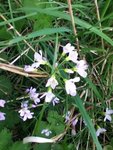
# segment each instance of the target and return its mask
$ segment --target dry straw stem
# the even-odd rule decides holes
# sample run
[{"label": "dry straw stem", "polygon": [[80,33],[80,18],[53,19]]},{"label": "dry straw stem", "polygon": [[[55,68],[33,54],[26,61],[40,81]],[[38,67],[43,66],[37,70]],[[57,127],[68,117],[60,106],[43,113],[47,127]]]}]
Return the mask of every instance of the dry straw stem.
[{"label": "dry straw stem", "polygon": [[23,68],[15,66],[10,64],[0,63],[0,69],[2,69],[6,71],[12,72],[23,76],[30,77],[34,77],[32,78],[36,77],[40,78],[49,76],[45,73],[43,72],[28,72],[30,73],[25,72]]},{"label": "dry straw stem", "polygon": [[[23,36],[11,25],[13,24],[10,24],[6,18],[1,14],[0,13],[0,17],[5,21],[6,21],[9,27],[8,30],[12,30],[11,29],[15,31],[15,33],[19,36]],[[35,51],[31,45],[24,39],[25,40],[23,40],[28,47],[35,52]]]},{"label": "dry straw stem", "polygon": [[[96,8],[97,18],[99,22],[100,31],[102,32],[102,27],[100,19],[100,16],[98,4],[97,0],[94,0],[95,6]],[[102,47],[104,50],[104,42],[102,37],[101,40]]]},{"label": "dry straw stem", "polygon": [[69,11],[71,19],[73,30],[74,34],[76,38],[77,51],[78,49],[78,52],[80,48],[79,47],[79,41],[77,35],[77,31],[74,20],[73,12],[72,7],[71,0],[67,0],[68,2]]}]

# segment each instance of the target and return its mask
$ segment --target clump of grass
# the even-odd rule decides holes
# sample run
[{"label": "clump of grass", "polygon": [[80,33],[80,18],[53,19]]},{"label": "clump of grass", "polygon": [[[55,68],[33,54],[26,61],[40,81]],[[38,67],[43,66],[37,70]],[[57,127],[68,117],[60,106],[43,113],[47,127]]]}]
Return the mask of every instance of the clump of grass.
[{"label": "clump of grass", "polygon": [[[24,138],[30,135],[31,140],[42,144],[31,144],[30,147],[34,150],[39,149],[65,149],[70,150],[74,149],[85,150],[96,149],[101,150],[102,148],[107,149],[112,149],[113,145],[112,134],[112,108],[113,110],[112,102],[113,98],[112,97],[113,87],[112,83],[113,79],[112,48],[113,44],[112,37],[112,0],[104,1],[81,1],[83,0],[52,1],[46,0],[42,1],[36,0],[30,1],[26,0],[10,1],[1,1],[0,12],[0,62],[0,99],[5,101],[4,107],[1,100],[0,115],[1,115],[0,128],[2,134],[4,127],[12,133],[13,142]],[[77,65],[80,60],[83,60],[84,64],[81,68],[85,73],[81,75],[79,71],[77,73]],[[65,47],[68,43],[69,52],[64,52]],[[80,82],[76,82],[74,77],[79,77],[81,78]],[[65,89],[67,79],[68,83],[67,89]],[[71,51],[73,51],[73,57],[70,56]],[[25,69],[25,64],[30,71]],[[47,96],[47,91],[49,94],[49,99]],[[95,134],[97,130],[100,134]],[[39,139],[34,139],[35,135]],[[84,75],[88,73],[87,77]],[[24,140],[25,143],[29,141]],[[53,101],[54,98],[57,101]]]}]

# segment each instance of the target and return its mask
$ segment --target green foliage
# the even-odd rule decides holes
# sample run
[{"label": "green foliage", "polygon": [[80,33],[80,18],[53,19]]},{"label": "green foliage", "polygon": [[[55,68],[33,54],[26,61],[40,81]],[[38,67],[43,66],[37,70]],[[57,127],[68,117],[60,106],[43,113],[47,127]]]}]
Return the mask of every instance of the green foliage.
[{"label": "green foliage", "polygon": [[11,93],[13,89],[12,88],[12,84],[10,80],[10,79],[3,75],[1,75],[0,78],[0,96],[4,96],[5,94],[5,96],[11,94]]},{"label": "green foliage", "polygon": [[8,150],[11,144],[12,144],[11,133],[6,129],[5,129],[1,131],[0,134],[0,150]]},{"label": "green foliage", "polygon": [[[34,21],[33,31],[34,29],[34,31],[39,30],[44,28],[48,28],[52,27],[52,22],[54,18],[49,15],[38,13],[36,13],[38,14],[29,18]],[[28,14],[33,12],[29,10],[29,8],[34,8],[38,9],[43,8],[41,9],[50,8],[54,6],[52,2],[51,4],[47,1],[49,0],[41,0],[43,1],[37,0],[30,1],[28,0],[23,0],[23,7],[27,7],[28,9],[28,10],[25,11],[27,15]]]},{"label": "green foliage", "polygon": [[8,131],[10,130],[5,129],[1,131],[0,134],[0,150],[30,150],[30,146],[26,145],[28,144],[24,144],[21,142],[13,142],[12,139],[12,134]]}]

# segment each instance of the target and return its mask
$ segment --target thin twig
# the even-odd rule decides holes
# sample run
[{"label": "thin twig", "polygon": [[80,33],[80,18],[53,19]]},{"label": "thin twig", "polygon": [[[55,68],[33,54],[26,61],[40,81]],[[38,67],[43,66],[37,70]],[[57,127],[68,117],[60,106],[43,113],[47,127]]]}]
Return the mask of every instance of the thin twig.
[{"label": "thin twig", "polygon": [[68,2],[69,11],[71,19],[73,30],[74,34],[76,38],[77,51],[78,49],[78,52],[80,48],[79,44],[79,41],[77,35],[77,31],[74,20],[73,12],[72,7],[71,0],[67,0]]},{"label": "thin twig", "polygon": [[[102,27],[100,19],[99,7],[98,6],[97,0],[94,0],[96,9],[97,17],[99,24],[100,30],[102,33]],[[101,40],[102,47],[104,50],[104,42],[102,37]]]},{"label": "thin twig", "polygon": [[24,76],[29,77],[47,77],[48,75],[44,72],[25,72],[23,68],[15,66],[10,64],[0,63],[0,69],[1,69],[11,72]]}]

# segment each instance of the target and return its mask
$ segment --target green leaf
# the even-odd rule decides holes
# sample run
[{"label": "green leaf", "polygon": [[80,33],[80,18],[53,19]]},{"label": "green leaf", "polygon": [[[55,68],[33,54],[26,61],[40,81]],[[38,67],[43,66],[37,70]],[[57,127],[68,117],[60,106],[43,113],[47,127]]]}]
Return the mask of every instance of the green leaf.
[{"label": "green leaf", "polygon": [[94,142],[96,144],[97,150],[102,150],[102,148],[97,138],[96,133],[96,132],[90,118],[84,107],[82,103],[82,101],[79,96],[75,96],[77,97],[73,98],[74,102],[74,106],[76,104],[78,107],[81,113],[81,115],[82,115],[84,119],[91,134]]},{"label": "green leaf", "polygon": [[31,33],[26,36],[21,36],[13,39],[8,42],[9,45],[19,42],[23,40],[27,40],[33,38],[45,35],[49,35],[57,33],[67,32],[71,32],[70,31],[68,28],[62,27],[58,27],[60,28],[48,28],[44,29],[34,32]]},{"label": "green leaf", "polygon": [[110,145],[106,145],[103,150],[113,150],[113,147]]},{"label": "green leaf", "polygon": [[3,75],[1,75],[0,78],[0,96],[7,95],[11,94],[12,90],[12,85],[10,79]]},{"label": "green leaf", "polygon": [[32,150],[51,150],[51,144],[44,143],[42,144],[35,145],[34,149]]},{"label": "green leaf", "polygon": [[0,150],[8,150],[9,146],[12,144],[11,133],[6,129],[5,129],[1,131],[0,134]]},{"label": "green leaf", "polygon": [[23,142],[15,142],[10,148],[9,150],[30,150],[30,147],[26,144],[21,143]]},{"label": "green leaf", "polygon": [[[75,23],[76,24],[94,33],[101,37],[111,45],[113,46],[113,40],[101,31],[92,25],[83,20],[80,19],[76,17],[74,17]],[[49,9],[42,9],[28,8],[22,8],[22,10],[32,10],[33,13],[33,11],[36,12],[47,14],[52,16],[61,18],[67,20],[71,21],[70,15],[66,13],[59,11],[53,10],[55,11],[53,11]]]}]

